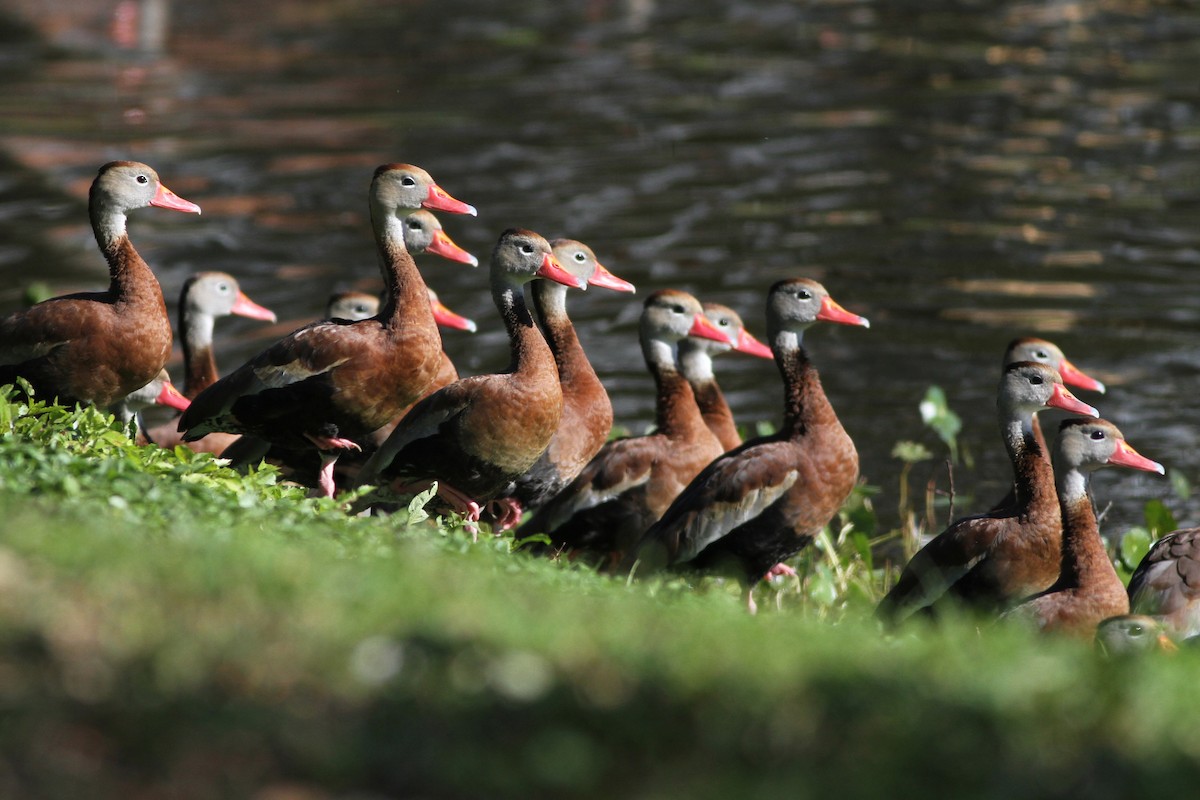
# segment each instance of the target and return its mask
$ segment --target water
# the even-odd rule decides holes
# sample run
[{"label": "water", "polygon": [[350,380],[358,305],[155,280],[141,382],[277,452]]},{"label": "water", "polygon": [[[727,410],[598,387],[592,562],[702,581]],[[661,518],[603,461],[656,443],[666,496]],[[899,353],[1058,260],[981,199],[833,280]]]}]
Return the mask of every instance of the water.
[{"label": "water", "polygon": [[[318,315],[331,289],[377,285],[364,196],[375,165],[399,159],[423,165],[449,192],[481,209],[479,219],[442,218],[453,238],[484,260],[500,231],[514,225],[587,241],[611,269],[640,287],[635,299],[594,290],[570,306],[588,351],[614,399],[617,422],[637,432],[652,420],[652,389],[637,352],[635,325],[641,296],[668,285],[734,306],[761,337],[765,288],[782,276],[816,276],[847,307],[872,319],[870,331],[824,326],[807,338],[828,393],[860,451],[865,478],[883,488],[879,509],[891,513],[899,465],[889,454],[897,439],[918,439],[941,451],[915,410],[928,385],[941,385],[965,423],[961,441],[978,466],[955,471],[956,489],[986,505],[1001,493],[1008,469],[996,433],[994,393],[1003,346],[1016,335],[1044,335],[1112,388],[1106,397],[1087,396],[1145,454],[1196,481],[1200,356],[1195,345],[1200,298],[1190,290],[1200,254],[1194,214],[1200,202],[1200,8],[1124,0],[1023,3],[728,2],[415,2],[101,3],[1,0],[0,5],[0,258],[2,310],[15,307],[30,280],[45,281],[55,293],[105,282],[81,200],[98,165],[118,157],[152,163],[172,190],[204,206],[200,219],[147,209],[132,219],[132,235],[173,301],[186,274],[203,268],[229,270],[253,298],[280,313],[280,325],[224,320],[217,330],[221,367],[230,369],[282,333]],[[446,333],[446,347],[464,375],[503,368],[508,356],[482,271],[423,258],[422,273],[452,308],[479,321],[479,334]],[[1113,501],[1110,529],[1137,522],[1144,499],[1163,498],[1184,523],[1200,523],[1199,501],[1177,499],[1160,477],[1113,470],[1096,480],[1100,505]],[[717,367],[739,420],[777,420],[781,393],[772,364],[730,356]]]}]

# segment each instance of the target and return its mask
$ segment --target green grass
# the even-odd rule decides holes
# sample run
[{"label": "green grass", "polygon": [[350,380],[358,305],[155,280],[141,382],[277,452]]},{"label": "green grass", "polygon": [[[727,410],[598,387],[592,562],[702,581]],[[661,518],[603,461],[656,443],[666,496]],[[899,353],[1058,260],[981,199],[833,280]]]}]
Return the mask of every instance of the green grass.
[{"label": "green grass", "polygon": [[1131,797],[1182,791],[1200,779],[1200,737],[1195,736],[1200,693],[1195,652],[1114,661],[1101,658],[1086,643],[1034,638],[1024,631],[957,620],[884,637],[868,615],[878,584],[863,537],[869,502],[861,496],[838,530],[802,564],[805,581],[762,591],[758,618],[745,614],[739,589],[715,579],[654,578],[629,584],[565,563],[510,552],[508,540],[471,537],[454,525],[346,516],[337,505],[277,484],[271,470],[240,477],[202,456],[130,447],[116,425],[97,413],[0,403],[0,797],[324,798],[329,797],[853,797],[892,794],[967,797]]}]

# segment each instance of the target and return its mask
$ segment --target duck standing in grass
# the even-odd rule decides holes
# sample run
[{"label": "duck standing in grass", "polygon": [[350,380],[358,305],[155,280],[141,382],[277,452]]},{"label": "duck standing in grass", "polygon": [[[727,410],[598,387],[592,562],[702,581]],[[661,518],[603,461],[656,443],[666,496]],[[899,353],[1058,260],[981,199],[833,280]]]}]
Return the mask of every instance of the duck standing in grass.
[{"label": "duck standing in grass", "polygon": [[821,284],[806,278],[776,282],[767,296],[767,323],[770,345],[783,379],[785,400],[783,422],[776,434],[752,439],[712,462],[695,477],[644,536],[625,564],[632,568],[635,559],[647,568],[683,566],[731,572],[747,584],[747,608],[756,613],[753,589],[762,578],[778,574],[796,574],[781,562],[799,552],[832,519],[858,480],[858,456],[852,440],[843,428],[825,394],[817,371],[802,343],[805,332],[818,320],[867,327],[869,321],[838,306]]},{"label": "duck standing in grass", "polygon": [[1130,607],[1125,588],[1116,572],[1100,534],[1088,487],[1090,474],[1104,466],[1121,466],[1164,474],[1163,466],[1137,453],[1113,424],[1101,419],[1069,419],[1062,423],[1055,446],[1053,461],[1062,517],[1062,556],[1059,577],[1047,590],[1011,609],[1005,617],[1033,621],[1041,631],[1065,633],[1089,638],[1093,637],[1100,622],[1109,617],[1128,613]]},{"label": "duck standing in grass", "polygon": [[200,207],[175,195],[162,184],[156,172],[144,163],[117,160],[103,166],[90,187],[88,212],[96,240],[109,266],[110,282],[107,291],[73,294],[52,298],[0,320],[0,384],[13,383],[18,376],[28,381],[39,396],[48,400],[57,397],[61,404],[93,404],[106,409],[155,379],[170,357],[172,338],[170,322],[159,281],[131,243],[126,226],[128,212],[148,206],[199,214]]}]

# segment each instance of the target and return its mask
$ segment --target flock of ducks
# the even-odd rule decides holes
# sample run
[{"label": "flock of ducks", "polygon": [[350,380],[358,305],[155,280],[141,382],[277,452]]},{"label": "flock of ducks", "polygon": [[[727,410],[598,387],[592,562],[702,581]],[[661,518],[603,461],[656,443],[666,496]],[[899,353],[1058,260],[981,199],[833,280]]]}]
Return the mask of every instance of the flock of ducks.
[{"label": "flock of ducks", "polygon": [[[568,290],[594,286],[629,293],[635,287],[608,271],[585,244],[513,228],[501,234],[489,260],[490,288],[510,341],[510,363],[505,371],[461,378],[442,349],[438,325],[474,330],[474,323],[450,312],[426,286],[411,255],[425,251],[474,266],[478,261],[452,242],[430,210],[475,215],[475,209],[447,194],[423,169],[405,164],[383,164],[371,180],[369,203],[384,288],[381,299],[355,292],[331,298],[326,319],[298,328],[224,377],[218,377],[211,344],[215,318],[232,314],[274,322],[274,313],[249,299],[226,273],[199,273],[182,288],[179,325],[185,363],[182,393],[165,376],[173,334],[161,287],[127,236],[126,214],[145,205],[199,214],[199,207],[167,190],[152,168],[124,160],[103,166],[91,187],[88,213],[112,280],[107,291],[55,297],[0,320],[0,384],[26,379],[39,396],[111,409],[127,420],[152,402],[181,410],[179,420],[140,433],[149,441],[170,446],[181,441],[247,466],[269,458],[296,480],[332,498],[340,488],[372,486],[352,510],[383,509],[432,487],[437,510],[458,512],[474,532],[481,519],[551,551],[589,560],[606,571],[702,570],[734,575],[747,587],[747,606],[755,611],[754,585],[795,571],[786,565],[833,518],[858,480],[858,454],[826,396],[802,338],[816,322],[869,327],[867,320],[842,308],[816,281],[800,278],[777,282],[766,295],[767,343],[754,340],[734,310],[667,288],[646,298],[638,327],[642,353],[656,384],[656,427],[651,434],[609,441],[613,408],[567,317]],[[1164,473],[1163,466],[1136,453],[1117,428],[1067,389],[1105,390],[1043,339],[1018,339],[1006,353],[997,399],[1001,433],[1013,467],[1013,489],[990,512],[957,520],[913,556],[876,611],[889,625],[953,605],[1101,641],[1110,651],[1162,646],[1200,634],[1200,529],[1177,531],[1156,542],[1125,589],[1100,537],[1087,485],[1091,472],[1108,465]],[[713,358],[729,350],[776,361],[784,387],[783,422],[776,433],[742,442],[713,374]],[[1062,423],[1051,457],[1036,414],[1051,407],[1082,415]]]}]

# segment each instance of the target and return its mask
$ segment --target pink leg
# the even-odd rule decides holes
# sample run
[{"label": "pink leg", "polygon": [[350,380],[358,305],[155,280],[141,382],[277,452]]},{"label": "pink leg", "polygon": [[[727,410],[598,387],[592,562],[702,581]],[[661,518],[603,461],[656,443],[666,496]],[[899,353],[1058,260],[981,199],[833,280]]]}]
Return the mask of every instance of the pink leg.
[{"label": "pink leg", "polygon": [[753,587],[749,587],[747,594],[747,604],[748,610],[751,615],[757,615],[757,605],[753,597]]},{"label": "pink leg", "polygon": [[509,497],[493,499],[487,505],[487,509],[495,520],[493,528],[495,532],[505,531],[515,527],[520,520],[523,510],[523,506],[517,498]]},{"label": "pink leg", "polygon": [[318,483],[323,495],[330,498],[334,497],[335,491],[335,486],[333,474],[335,463],[339,455],[335,452],[322,451],[320,454],[321,458],[321,465],[319,473]]}]

